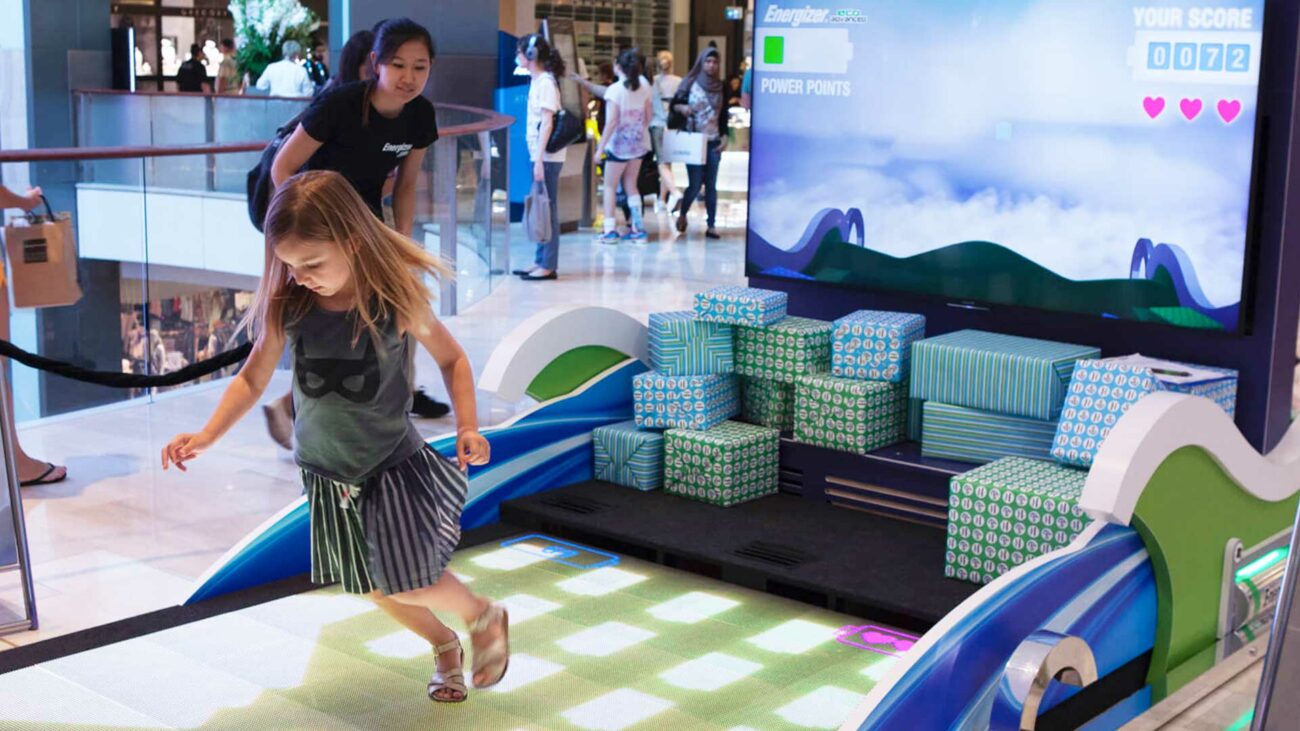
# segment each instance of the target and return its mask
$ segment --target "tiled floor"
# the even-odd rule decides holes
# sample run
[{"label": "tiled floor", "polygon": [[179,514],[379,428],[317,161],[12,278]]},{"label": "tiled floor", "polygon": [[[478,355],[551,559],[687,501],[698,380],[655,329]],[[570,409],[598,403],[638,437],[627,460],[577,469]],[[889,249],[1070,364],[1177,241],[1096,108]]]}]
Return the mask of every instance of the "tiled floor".
[{"label": "tiled floor", "polygon": [[539,536],[457,552],[451,567],[471,586],[509,608],[513,657],[505,680],[491,690],[472,689],[467,703],[446,706],[425,699],[425,685],[433,666],[429,645],[388,618],[367,601],[329,587],[8,673],[0,684],[0,726],[7,728],[218,728],[405,729],[420,728],[606,730],[663,728],[706,731],[836,729],[897,659],[848,642],[867,638],[859,619],[652,564],[564,545],[565,557],[552,560],[556,543]]},{"label": "tiled floor", "polygon": [[[268,440],[260,413],[254,410],[186,474],[158,469],[160,448],[178,432],[199,428],[220,398],[222,384],[205,384],[142,402],[77,413],[19,427],[22,442],[30,454],[67,464],[71,478],[63,484],[23,490],[24,507],[35,574],[40,630],[0,637],[0,648],[29,643],[175,604],[189,593],[193,581],[237,541],[299,495],[300,485],[292,458]],[[529,316],[554,304],[575,302],[616,307],[642,319],[651,311],[686,308],[696,290],[743,280],[743,204],[723,202],[719,224],[730,227],[723,241],[705,241],[699,221],[684,238],[671,231],[669,217],[659,218],[661,234],[645,244],[599,245],[586,233],[567,234],[561,243],[560,281],[528,283],[512,280],[447,324],[465,347],[477,373],[500,338]],[[417,361],[417,381],[441,397],[445,392],[433,361],[423,352]],[[517,404],[479,403],[482,424],[498,423],[519,408]],[[0,575],[0,604],[19,605],[21,596],[11,578]],[[449,419],[419,423],[426,436],[444,433],[453,423]],[[515,243],[511,269],[531,261],[531,246]],[[286,391],[289,374],[278,373],[268,391],[268,399]]]}]

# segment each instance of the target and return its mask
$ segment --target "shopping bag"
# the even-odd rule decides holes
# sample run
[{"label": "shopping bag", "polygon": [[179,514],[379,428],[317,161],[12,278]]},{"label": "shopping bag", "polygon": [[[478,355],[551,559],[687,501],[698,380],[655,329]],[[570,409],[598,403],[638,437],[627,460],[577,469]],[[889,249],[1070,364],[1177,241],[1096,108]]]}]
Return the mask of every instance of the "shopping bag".
[{"label": "shopping bag", "polygon": [[46,215],[32,214],[12,219],[4,230],[4,234],[10,273],[10,285],[14,306],[26,308],[64,306],[77,303],[82,296],[77,274],[78,255],[73,231],[71,214],[66,212],[54,213],[43,196]]},{"label": "shopping bag", "polygon": [[524,223],[527,239],[536,242],[549,242],[552,236],[549,198],[544,181],[535,181],[532,192],[527,195],[524,202]]},{"label": "shopping bag", "polygon": [[703,133],[672,130],[665,130],[663,136],[664,162],[673,163],[682,163],[690,165],[701,165],[705,164],[706,146],[706,139]]}]

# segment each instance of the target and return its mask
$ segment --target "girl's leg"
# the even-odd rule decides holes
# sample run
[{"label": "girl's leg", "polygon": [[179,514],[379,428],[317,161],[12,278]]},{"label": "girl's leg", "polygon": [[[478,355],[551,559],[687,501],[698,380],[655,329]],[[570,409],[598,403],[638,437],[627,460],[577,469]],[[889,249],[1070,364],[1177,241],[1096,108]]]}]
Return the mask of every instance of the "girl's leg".
[{"label": "girl's leg", "polygon": [[622,173],[623,187],[627,194],[627,200],[630,213],[630,226],[635,231],[644,231],[644,227],[642,214],[643,200],[639,190],[638,183],[639,170],[642,164],[642,159],[634,159],[627,162]]},{"label": "girl's leg", "polygon": [[672,165],[667,163],[659,164],[661,196],[667,201],[680,196],[680,192],[676,188],[673,178]]},{"label": "girl's leg", "polygon": [[[491,607],[491,601],[473,593],[458,580],[451,571],[445,571],[437,584],[406,592],[392,595],[388,597],[403,604],[412,605],[430,610],[439,610],[456,614],[469,626]],[[477,647],[489,645],[501,637],[506,628],[498,625],[489,627],[482,632],[482,639],[474,644]],[[475,676],[474,681],[477,686],[490,679]]]},{"label": "girl's leg", "polygon": [[606,157],[604,174],[603,207],[604,220],[603,231],[607,234],[616,230],[616,219],[615,215],[618,183],[621,178],[627,163],[623,162],[613,162]]},{"label": "girl's leg", "polygon": [[[404,604],[377,590],[366,595],[382,610],[400,624],[425,640],[433,647],[448,643],[457,637],[456,633],[444,624],[426,607]],[[462,660],[457,650],[453,649],[436,656],[437,669],[445,673],[458,667]],[[463,698],[463,694],[448,688],[442,688],[435,693],[444,700],[458,700]]]}]

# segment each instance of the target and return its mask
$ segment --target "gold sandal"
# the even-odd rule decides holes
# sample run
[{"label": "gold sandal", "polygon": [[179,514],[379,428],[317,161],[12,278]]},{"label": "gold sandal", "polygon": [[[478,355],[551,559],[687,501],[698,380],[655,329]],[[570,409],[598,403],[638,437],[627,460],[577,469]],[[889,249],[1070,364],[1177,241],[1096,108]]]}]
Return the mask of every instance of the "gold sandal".
[{"label": "gold sandal", "polygon": [[[436,669],[427,687],[427,693],[430,699],[436,702],[449,703],[457,703],[464,702],[467,698],[467,689],[463,673],[464,652],[459,639],[454,637],[451,641],[434,647],[436,664],[438,656],[454,649],[459,651],[460,660],[453,670],[445,671]],[[459,693],[459,697],[448,697],[436,695],[440,691],[450,691]]]},{"label": "gold sandal", "polygon": [[477,678],[481,673],[499,668],[490,681],[481,684],[475,683],[475,688],[485,688],[493,686],[500,682],[508,669],[509,661],[509,642],[508,638],[509,624],[507,609],[499,604],[491,604],[469,627],[472,638],[488,630],[492,625],[500,623],[502,634],[486,646],[482,647],[474,643],[473,677]]}]

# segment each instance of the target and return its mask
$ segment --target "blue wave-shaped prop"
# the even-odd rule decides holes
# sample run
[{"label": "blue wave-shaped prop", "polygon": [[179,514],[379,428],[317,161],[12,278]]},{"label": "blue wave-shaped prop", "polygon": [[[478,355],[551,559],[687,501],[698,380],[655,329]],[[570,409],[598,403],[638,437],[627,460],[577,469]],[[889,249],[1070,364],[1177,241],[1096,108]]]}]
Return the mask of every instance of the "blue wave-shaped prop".
[{"label": "blue wave-shaped prop", "polygon": [[[992,720],[1014,716],[1018,725],[1020,706],[1002,680],[1006,664],[1022,641],[1041,629],[1078,637],[1092,648],[1100,677],[1107,675],[1153,647],[1156,629],[1156,589],[1151,562],[1139,535],[1129,527],[1104,525],[1083,548],[1033,566],[1002,586],[990,585],[931,630],[916,649],[921,653],[883,693],[858,728],[875,731],[903,728],[949,729],[986,728]],[[1049,710],[1079,689],[1052,687],[1043,699],[1041,710]]]},{"label": "blue wave-shaped prop", "polygon": [[1232,330],[1238,326],[1240,303],[1219,307],[1212,305],[1200,286],[1194,266],[1180,246],[1163,243],[1155,246],[1150,239],[1142,238],[1137,241],[1131,262],[1130,279],[1153,279],[1159,269],[1163,268],[1170,276],[1180,305],[1193,310],[1216,321],[1226,329]]},{"label": "blue wave-shaped prop", "polygon": [[[632,378],[649,369],[640,361],[631,359],[599,376],[576,392],[542,404],[502,426],[483,430],[492,447],[492,461],[488,465],[470,468],[468,501],[462,514],[462,528],[468,530],[498,522],[501,502],[593,478],[591,431],[597,427],[633,418]],[[212,567],[183,605],[309,572],[309,518],[305,498],[301,498],[253,532]],[[455,436],[451,434],[428,442],[441,454],[455,459]]]},{"label": "blue wave-shaped prop", "polygon": [[856,233],[856,245],[865,246],[864,220],[860,209],[850,208],[847,212],[832,208],[824,208],[813,216],[798,242],[790,249],[778,248],[759,236],[751,234],[748,255],[748,263],[766,273],[770,270],[779,269],[802,271],[812,262],[822,241],[831,230],[837,230],[842,241],[852,242]]}]

